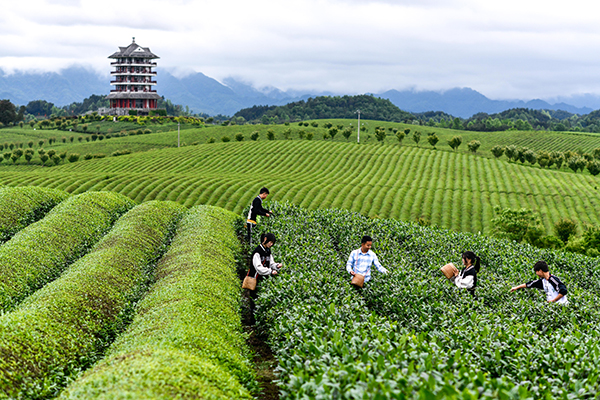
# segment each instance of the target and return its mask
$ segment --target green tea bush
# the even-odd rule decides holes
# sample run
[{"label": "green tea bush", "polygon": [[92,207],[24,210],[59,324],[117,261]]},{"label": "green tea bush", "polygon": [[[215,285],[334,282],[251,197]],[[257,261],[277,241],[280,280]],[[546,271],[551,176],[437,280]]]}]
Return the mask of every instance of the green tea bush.
[{"label": "green tea bush", "polygon": [[165,251],[185,208],[173,202],[150,201],[136,207],[120,218],[111,231],[94,247],[93,251],[76,262],[59,278],[32,295],[14,311],[0,316],[0,396],[12,398],[42,398],[54,396],[64,384],[97,360],[104,350],[131,319],[135,302],[139,300],[147,287],[153,264]]},{"label": "green tea bush", "polygon": [[134,205],[133,201],[122,195],[108,192],[90,192],[71,197],[56,206],[41,220],[23,229],[10,240],[0,247],[0,311],[6,311],[48,282],[58,277],[67,266],[89,251],[94,244],[108,231],[117,219]]},{"label": "green tea bush", "polygon": [[48,212],[54,207],[69,196],[68,193],[60,190],[34,187],[2,187],[0,190],[0,243],[7,241],[11,237],[20,230],[42,218]]},{"label": "green tea bush", "polygon": [[[600,312],[596,304],[600,293],[600,273],[593,258],[519,244],[511,241],[420,226],[394,220],[372,219],[342,210],[307,211],[295,206],[272,204],[268,206],[278,217],[264,220],[261,231],[271,231],[277,236],[276,257],[284,262],[283,273],[260,284],[256,316],[279,361],[278,374],[283,399],[500,399],[593,398],[600,390],[600,335],[599,330]],[[363,234],[374,237],[374,250],[390,273],[385,275],[374,271],[372,280],[360,293],[352,288],[345,265],[349,252],[358,246]],[[508,293],[511,287],[536,278],[532,266],[539,259],[546,260],[554,273],[568,285],[570,305],[546,304],[544,296],[534,289]],[[460,264],[461,252],[473,250],[482,260],[476,299],[448,282],[438,269],[449,261]]]},{"label": "green tea bush", "polygon": [[250,399],[249,389],[254,389],[256,384],[249,360],[240,318],[240,283],[235,273],[236,258],[239,257],[240,246],[233,227],[236,216],[225,210],[208,206],[196,206],[182,219],[168,251],[157,265],[156,276],[157,280],[137,308],[137,313],[130,326],[112,345],[106,357],[83,377],[67,388],[60,398],[67,399],[98,398],[191,398]]}]

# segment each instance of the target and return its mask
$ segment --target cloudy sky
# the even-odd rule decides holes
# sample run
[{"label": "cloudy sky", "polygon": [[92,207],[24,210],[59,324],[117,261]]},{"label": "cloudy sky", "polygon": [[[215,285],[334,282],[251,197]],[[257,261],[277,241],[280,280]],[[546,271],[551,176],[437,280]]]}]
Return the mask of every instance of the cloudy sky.
[{"label": "cloudy sky", "polygon": [[110,72],[108,56],[136,38],[136,42],[160,56],[159,66],[182,74],[197,71],[219,80],[230,76],[256,86],[355,94],[369,92],[377,93],[390,89],[441,90],[457,87],[470,87],[493,99],[546,99],[585,93],[600,94],[600,17],[592,1],[521,0],[278,0],[143,0],[16,0],[3,2],[0,13],[0,69],[9,73],[16,70],[56,71],[74,64],[88,65],[104,75]]}]

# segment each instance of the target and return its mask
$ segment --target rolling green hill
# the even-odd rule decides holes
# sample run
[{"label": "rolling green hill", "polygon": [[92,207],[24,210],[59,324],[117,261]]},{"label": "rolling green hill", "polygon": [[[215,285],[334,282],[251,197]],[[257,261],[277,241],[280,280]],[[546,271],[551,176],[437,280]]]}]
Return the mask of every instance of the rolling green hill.
[{"label": "rolling green hill", "polygon": [[269,199],[292,202],[308,208],[345,208],[375,217],[390,217],[405,220],[424,218],[436,225],[462,231],[489,233],[494,206],[530,208],[539,211],[548,233],[554,221],[566,216],[588,223],[600,224],[599,178],[590,175],[542,169],[464,153],[394,145],[344,143],[325,141],[276,140],[272,141],[216,143],[178,148],[158,149],[124,156],[89,160],[47,168],[36,166],[0,166],[0,183],[7,185],[35,185],[62,189],[72,193],[79,193],[89,190],[112,190],[123,194],[137,201],[158,200],[174,200],[186,205],[209,204],[239,212],[248,205],[261,186],[267,185],[273,194]]}]

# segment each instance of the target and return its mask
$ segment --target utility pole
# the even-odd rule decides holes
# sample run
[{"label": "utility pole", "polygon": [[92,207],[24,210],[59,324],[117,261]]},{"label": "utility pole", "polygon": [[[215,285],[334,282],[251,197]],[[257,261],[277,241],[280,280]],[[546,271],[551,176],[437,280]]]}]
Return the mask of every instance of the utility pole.
[{"label": "utility pole", "polygon": [[357,139],[357,143],[361,142],[360,141],[360,115],[361,111],[360,110],[356,110],[358,111],[354,112],[358,114],[358,124]]},{"label": "utility pole", "polygon": [[178,149],[180,146],[180,123],[178,120]]}]

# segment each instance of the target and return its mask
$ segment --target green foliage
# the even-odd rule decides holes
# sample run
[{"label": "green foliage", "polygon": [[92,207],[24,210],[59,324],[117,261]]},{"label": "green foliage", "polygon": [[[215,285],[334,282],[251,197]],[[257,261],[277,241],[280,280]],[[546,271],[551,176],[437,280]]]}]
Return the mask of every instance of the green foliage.
[{"label": "green foliage", "polygon": [[235,136],[235,140],[239,142],[243,141],[244,139],[244,135],[241,133],[237,133]]},{"label": "green foliage", "polygon": [[62,394],[61,399],[76,399],[106,397],[154,398],[210,398],[251,399],[248,389],[255,390],[256,385],[245,342],[240,317],[240,282],[236,274],[236,261],[240,256],[240,246],[233,227],[236,216],[224,210],[207,206],[199,206],[192,209],[181,221],[168,251],[157,264],[156,273],[157,280],[138,306],[132,323],[110,348],[106,357]]},{"label": "green foliage", "polygon": [[419,131],[414,131],[412,136],[413,140],[417,146],[420,140],[421,134]]},{"label": "green foliage", "polygon": [[231,141],[231,139],[227,136],[223,136],[221,139],[222,142],[226,143]]},{"label": "green foliage", "polygon": [[[598,366],[600,359],[599,311],[596,303],[600,290],[596,283],[600,276],[594,259],[486,237],[418,226],[393,220],[372,219],[340,210],[307,211],[294,206],[269,204],[278,217],[266,220],[264,229],[274,233],[278,239],[276,253],[286,266],[281,274],[262,282],[259,293],[257,318],[261,327],[269,333],[269,342],[279,362],[279,382],[283,399],[337,398],[342,399],[500,399],[593,398],[600,389]],[[350,251],[358,247],[363,233],[374,237],[374,250],[389,273],[384,275],[373,270],[373,278],[360,293],[351,287],[344,265]],[[510,287],[536,278],[531,266],[540,259],[545,260],[568,287],[570,306],[547,305],[543,295],[532,289],[509,294]],[[450,283],[439,272],[440,266],[450,261],[458,263],[464,250],[474,251],[482,260],[476,300]]]},{"label": "green foliage", "polygon": [[273,129],[268,129],[267,132],[267,139],[271,141],[275,139],[275,133]]},{"label": "green foliage", "polygon": [[399,145],[401,145],[406,135],[405,132],[399,130],[396,134],[396,137],[398,141]]},{"label": "green foliage", "polygon": [[386,136],[386,132],[384,128],[376,127],[375,130],[375,136],[377,140],[377,141],[382,142],[384,141]]},{"label": "green foliage", "polygon": [[306,139],[309,141],[313,139],[314,135],[313,132],[308,132],[306,135]]},{"label": "green foliage", "polygon": [[245,120],[254,122],[274,120],[279,121],[291,120],[296,121],[311,119],[321,119],[334,118],[355,119],[355,114],[356,109],[361,109],[361,118],[373,120],[403,122],[415,119],[414,115],[399,109],[388,100],[369,95],[358,95],[356,96],[321,96],[287,104],[283,106],[255,106],[238,111],[234,116],[243,116]]},{"label": "green foliage", "polygon": [[90,192],[68,198],[54,208],[42,219],[24,228],[10,240],[0,247],[0,311],[5,311],[12,308],[30,294],[58,276],[67,266],[89,250],[110,228],[119,216],[132,207],[134,203],[123,195],[107,192]]},{"label": "green foliage", "polygon": [[529,241],[535,240],[539,235],[538,229],[540,221],[538,216],[534,211],[522,208],[517,210],[507,208],[502,210],[498,205],[494,209],[497,216],[491,220],[494,234],[498,237],[521,242],[530,233]]},{"label": "green foliage", "polygon": [[250,135],[251,140],[256,141],[259,139],[259,133],[258,131],[254,131],[253,133],[252,131],[251,137]]},{"label": "green foliage", "polygon": [[462,143],[462,137],[460,136],[453,136],[452,139],[448,140],[448,144],[455,152],[458,148]]},{"label": "green foliage", "polygon": [[[130,320],[135,304],[145,292],[151,273],[151,265],[164,253],[178,221],[186,208],[172,202],[148,202],[134,208],[122,217],[105,237],[94,246],[93,251],[76,262],[59,278],[45,286],[27,299],[17,310],[0,316],[0,369],[1,393],[7,397],[35,398],[55,396],[60,387],[94,362]],[[35,360],[36,368],[31,368],[31,360]],[[80,218],[85,214],[79,213]]]},{"label": "green foliage", "polygon": [[566,218],[562,218],[554,224],[554,231],[556,235],[562,242],[567,243],[567,242],[571,236],[575,236],[577,232],[578,225],[576,221]]},{"label": "green foliage", "polygon": [[[436,148],[436,144],[440,141],[439,140],[438,136],[434,133],[428,135],[427,139],[430,145],[435,149]],[[400,134],[399,132],[398,134]]]},{"label": "green foliage", "polygon": [[481,142],[477,140],[473,140],[467,144],[469,151],[475,154],[481,145]]},{"label": "green foliage", "polygon": [[5,242],[22,229],[44,217],[50,210],[62,201],[68,198],[69,194],[60,190],[35,187],[0,187],[0,243]]}]

